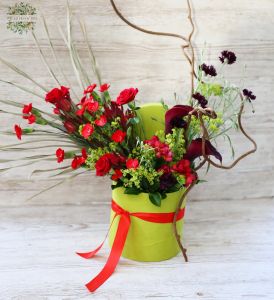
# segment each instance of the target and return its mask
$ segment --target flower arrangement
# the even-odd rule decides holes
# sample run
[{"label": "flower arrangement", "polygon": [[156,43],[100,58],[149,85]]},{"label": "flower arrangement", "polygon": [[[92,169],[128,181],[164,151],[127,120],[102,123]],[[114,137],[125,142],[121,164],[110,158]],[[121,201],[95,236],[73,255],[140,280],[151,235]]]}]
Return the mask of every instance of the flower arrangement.
[{"label": "flower arrangement", "polygon": [[[21,108],[21,118],[33,127],[26,127],[20,124],[14,124],[14,132],[20,141],[26,136],[46,135],[52,137],[59,137],[69,141],[75,146],[74,150],[58,147],[54,153],[56,161],[61,166],[66,161],[70,160],[70,167],[65,167],[61,174],[69,169],[75,170],[81,168],[90,171],[94,170],[97,176],[109,176],[112,182],[111,186],[114,191],[120,188],[125,195],[147,195],[150,202],[154,207],[159,208],[169,200],[169,196],[183,191],[173,213],[169,212],[163,222],[160,216],[139,216],[144,220],[161,223],[173,223],[175,237],[186,260],[187,258],[185,249],[182,245],[176,224],[183,216],[182,204],[187,194],[195,184],[201,183],[198,172],[205,163],[218,168],[230,169],[246,156],[256,151],[256,142],[246,133],[240,120],[246,103],[252,104],[256,97],[249,89],[237,87],[222,76],[222,69],[231,67],[237,60],[235,53],[226,49],[220,53],[218,67],[202,62],[195,65],[193,47],[191,41],[194,29],[189,0],[188,5],[190,19],[193,29],[188,38],[173,34],[153,32],[139,27],[126,20],[111,0],[111,4],[119,17],[129,25],[136,29],[150,34],[165,35],[180,38],[188,43],[183,48],[185,55],[191,66],[191,91],[185,103],[169,107],[162,101],[160,105],[164,115],[153,121],[158,122],[158,130],[148,135],[144,127],[145,123],[142,114],[144,108],[138,100],[138,89],[133,87],[122,90],[115,98],[110,94],[110,84],[102,83],[95,57],[90,47],[88,47],[98,84],[91,83],[83,71],[76,48],[72,42],[68,46],[72,58],[72,62],[83,93],[80,97],[76,93],[72,94],[73,88],[61,84],[48,64],[48,69],[58,85],[50,90],[42,86],[28,75],[10,63],[1,58],[2,62],[40,87],[44,93],[41,97],[53,108],[51,113],[43,111],[31,103],[23,104],[14,101],[0,100],[5,104]],[[222,156],[218,149],[218,141],[219,137],[226,139],[234,157],[234,150],[229,134],[232,128],[241,130],[245,137],[251,141],[254,147],[227,166],[222,164]],[[130,214],[113,202],[112,209],[116,214],[113,219],[118,215],[128,218]],[[111,272],[98,283],[92,282],[89,288],[92,292],[110,276]],[[37,95],[28,88],[8,82],[25,91]],[[130,222],[127,218],[126,234],[119,239],[125,242]],[[92,257],[101,246],[96,251],[80,255],[86,258]],[[118,248],[114,241],[115,254],[122,253],[123,247]],[[32,34],[41,54],[41,48],[33,31]],[[82,31],[87,42],[86,28],[81,24]],[[44,25],[48,34],[47,26],[44,19]],[[68,15],[69,25],[72,17]],[[111,255],[113,261],[119,261]],[[70,36],[65,41],[72,41]],[[121,223],[125,221],[121,216]],[[190,49],[190,54],[185,51]]]}]

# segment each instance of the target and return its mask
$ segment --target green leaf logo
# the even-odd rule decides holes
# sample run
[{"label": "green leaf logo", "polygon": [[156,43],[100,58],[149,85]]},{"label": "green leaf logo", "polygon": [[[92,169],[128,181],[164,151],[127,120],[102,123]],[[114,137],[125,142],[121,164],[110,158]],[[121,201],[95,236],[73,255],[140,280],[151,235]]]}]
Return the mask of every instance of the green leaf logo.
[{"label": "green leaf logo", "polygon": [[37,10],[29,4],[28,3],[20,2],[8,8],[7,17],[7,29],[12,31],[15,33],[23,34],[24,32],[26,33],[30,30],[34,30],[35,24],[37,20]]}]

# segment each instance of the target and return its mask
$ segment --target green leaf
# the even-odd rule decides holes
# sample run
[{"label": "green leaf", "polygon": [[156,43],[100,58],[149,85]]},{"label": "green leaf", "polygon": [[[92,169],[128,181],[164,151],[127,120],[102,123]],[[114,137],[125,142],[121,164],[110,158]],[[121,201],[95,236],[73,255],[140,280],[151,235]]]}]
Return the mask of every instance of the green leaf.
[{"label": "green leaf", "polygon": [[133,117],[135,118],[130,118],[129,121],[129,123],[134,125],[139,123],[140,121],[141,120],[137,117]]},{"label": "green leaf", "polygon": [[161,206],[161,202],[162,198],[161,194],[158,192],[153,192],[155,193],[150,193],[149,196],[149,198],[152,203],[153,204],[159,207]]},{"label": "green leaf", "polygon": [[136,195],[140,194],[140,190],[134,187],[129,187],[131,188],[126,188],[124,193],[127,194],[131,194]]}]

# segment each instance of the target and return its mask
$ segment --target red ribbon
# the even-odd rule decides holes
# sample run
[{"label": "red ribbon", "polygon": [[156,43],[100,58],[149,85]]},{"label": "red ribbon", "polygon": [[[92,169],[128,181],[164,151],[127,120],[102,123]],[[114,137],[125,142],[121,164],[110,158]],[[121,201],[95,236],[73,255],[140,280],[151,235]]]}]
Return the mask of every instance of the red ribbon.
[{"label": "red ribbon", "polygon": [[[156,223],[169,223],[173,222],[175,212],[165,213],[147,213],[141,212],[135,213],[131,213],[125,210],[112,200],[112,204],[111,207],[115,214],[108,231],[106,236],[103,242],[94,250],[90,252],[84,253],[76,253],[80,256],[87,259],[94,257],[96,253],[100,250],[104,243],[107,237],[114,220],[117,216],[121,216],[120,217],[117,230],[112,247],[110,254],[107,261],[105,265],[98,275],[91,280],[86,286],[90,292],[93,292],[99,287],[111,276],[115,269],[118,263],[122,253],[127,236],[130,227],[131,221],[131,217],[136,217],[145,221]],[[176,221],[177,221],[183,218],[185,209],[183,207],[178,213]]]}]

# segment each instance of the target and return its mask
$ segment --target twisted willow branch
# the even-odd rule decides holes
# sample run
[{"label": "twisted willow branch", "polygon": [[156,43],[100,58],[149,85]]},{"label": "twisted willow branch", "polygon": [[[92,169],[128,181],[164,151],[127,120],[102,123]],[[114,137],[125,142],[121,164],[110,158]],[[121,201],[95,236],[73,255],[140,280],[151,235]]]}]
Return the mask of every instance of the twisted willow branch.
[{"label": "twisted willow branch", "polygon": [[183,193],[179,201],[174,215],[173,222],[173,231],[177,242],[184,258],[186,262],[188,262],[188,258],[186,253],[187,249],[183,247],[181,240],[181,238],[178,232],[176,224],[177,222],[177,217],[180,210],[182,206],[184,200],[187,195],[191,190],[196,183],[196,181],[194,181]]},{"label": "twisted willow branch", "polygon": [[[195,60],[195,56],[194,49],[192,43],[192,37],[194,33],[195,29],[194,23],[192,19],[192,12],[190,2],[190,0],[187,0],[188,8],[188,18],[190,21],[192,28],[191,32],[187,38],[185,36],[173,33],[163,32],[152,31],[141,27],[134,24],[125,18],[121,12],[118,9],[114,1],[115,0],[110,0],[112,6],[114,10],[118,17],[122,20],[128,25],[133,28],[144,33],[153,35],[166,36],[178,38],[182,40],[188,44],[183,45],[182,47],[184,56],[185,56],[191,67],[191,95],[193,94],[194,88],[194,77],[197,77],[194,68]],[[186,51],[187,48],[191,49],[190,50],[190,57],[189,55]]]},{"label": "twisted willow branch", "polygon": [[242,125],[242,119],[241,121],[243,111],[244,109],[244,100],[242,95],[240,93],[241,102],[240,111],[239,109],[238,118],[238,123],[240,130],[245,137],[253,144],[253,149],[250,150],[243,154],[239,157],[232,163],[229,165],[225,166],[221,164],[218,164],[211,160],[207,154],[206,155],[205,146],[206,141],[208,138],[208,132],[204,124],[203,118],[202,117],[203,113],[200,111],[197,112],[201,127],[203,135],[202,136],[202,152],[204,159],[205,162],[207,162],[217,168],[224,169],[231,169],[236,165],[244,158],[253,153],[257,151],[257,145],[254,139],[253,139],[247,134]]}]

